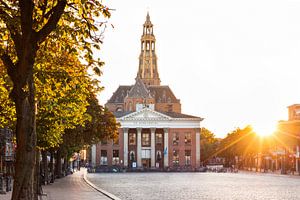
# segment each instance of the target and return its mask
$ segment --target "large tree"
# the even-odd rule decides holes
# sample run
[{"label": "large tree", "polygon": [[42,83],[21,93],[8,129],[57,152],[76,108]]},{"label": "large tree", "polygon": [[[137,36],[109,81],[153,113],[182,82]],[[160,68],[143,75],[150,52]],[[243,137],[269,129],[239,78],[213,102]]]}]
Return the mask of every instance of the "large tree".
[{"label": "large tree", "polygon": [[257,153],[259,149],[259,138],[253,130],[251,126],[247,126],[242,129],[241,128],[237,128],[231,132],[227,134],[227,136],[221,141],[219,146],[216,150],[216,152],[212,155],[218,155],[225,158],[226,162],[225,164],[228,166],[235,164],[236,159],[234,158],[239,157],[244,157],[248,155],[251,156]]},{"label": "large tree", "polygon": [[102,139],[113,139],[117,137],[118,127],[119,129],[119,123],[117,123],[114,115],[109,111],[105,108],[99,104],[95,94],[91,93],[88,99],[89,105],[87,108],[86,114],[90,116],[91,120],[87,119],[83,125],[79,125],[72,129],[66,129],[63,138],[63,142],[61,146],[60,144],[60,149],[65,155],[69,156],[78,151],[93,144],[99,143]]},{"label": "large tree", "polygon": [[16,161],[16,171],[12,199],[19,200],[38,199],[34,192],[34,175],[36,151],[36,117],[35,119],[36,106],[33,70],[39,48],[48,38],[63,37],[67,35],[72,35],[74,42],[64,48],[74,51],[78,51],[78,55],[90,66],[98,63],[93,59],[92,52],[92,46],[99,48],[98,43],[102,40],[97,28],[101,25],[101,21],[98,25],[95,18],[101,15],[109,17],[108,9],[96,0],[44,0],[40,1],[26,0],[0,0],[0,57],[5,66],[9,76],[13,83],[13,88],[10,95],[15,103],[17,120],[16,127],[17,150]]},{"label": "large tree", "polygon": [[214,133],[213,133],[209,130],[203,127],[202,126],[200,134],[201,140],[200,139],[201,143],[200,145],[201,151],[200,149],[201,155],[201,160],[205,165],[208,160],[213,154],[217,148],[219,143],[217,138],[215,137]]}]

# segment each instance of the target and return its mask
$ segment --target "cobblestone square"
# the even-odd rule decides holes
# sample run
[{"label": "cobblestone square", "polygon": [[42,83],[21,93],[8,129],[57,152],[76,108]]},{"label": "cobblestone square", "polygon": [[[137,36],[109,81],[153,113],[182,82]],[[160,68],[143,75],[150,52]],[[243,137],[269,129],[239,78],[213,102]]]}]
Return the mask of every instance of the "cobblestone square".
[{"label": "cobblestone square", "polygon": [[240,173],[114,173],[88,174],[87,178],[97,186],[111,193],[124,200],[166,200],[181,199],[194,200],[198,199],[217,200],[278,200],[294,200],[299,199],[300,193],[300,177],[292,176],[294,177],[271,174],[265,174],[245,173]]}]

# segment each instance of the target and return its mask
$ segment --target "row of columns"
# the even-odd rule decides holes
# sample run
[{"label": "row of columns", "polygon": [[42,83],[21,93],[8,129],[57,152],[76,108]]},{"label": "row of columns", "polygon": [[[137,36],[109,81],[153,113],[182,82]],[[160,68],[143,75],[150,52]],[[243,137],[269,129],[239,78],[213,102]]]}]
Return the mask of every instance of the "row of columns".
[{"label": "row of columns", "polygon": [[[141,136],[142,128],[137,128],[137,167],[142,167],[142,155]],[[164,127],[164,163],[164,167],[168,167],[169,165],[168,153],[169,145],[168,140],[169,142],[168,129]],[[155,166],[155,128],[151,128],[151,167],[154,168]],[[128,128],[124,128],[123,130],[124,136],[124,166],[128,166]],[[198,130],[196,133],[196,167],[200,167],[200,133]]]},{"label": "row of columns", "polygon": [[[137,128],[137,167],[142,167],[142,155],[141,136],[142,128]],[[151,128],[151,167],[154,168],[155,166],[155,128]],[[124,166],[128,166],[128,128],[124,128],[123,130],[124,136]],[[166,127],[164,130],[164,154],[167,156],[164,156],[164,167],[168,167],[168,130]]]}]

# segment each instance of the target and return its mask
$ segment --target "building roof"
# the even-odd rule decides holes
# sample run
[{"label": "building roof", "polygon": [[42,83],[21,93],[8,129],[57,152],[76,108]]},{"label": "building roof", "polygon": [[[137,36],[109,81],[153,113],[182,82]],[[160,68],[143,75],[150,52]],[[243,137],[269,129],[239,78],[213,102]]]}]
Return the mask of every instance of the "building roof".
[{"label": "building roof", "polygon": [[[148,86],[148,87],[143,84],[147,89],[150,93],[151,97],[153,97],[154,98],[156,103],[179,103],[180,101],[181,100],[177,99],[172,91],[169,86]],[[137,90],[136,89],[132,90],[132,88],[136,86],[136,84],[133,86],[129,86],[123,85],[118,87],[118,89],[114,92],[112,96],[108,101],[107,103],[122,103],[124,102],[124,98],[128,95],[133,96],[131,95],[136,95]],[[144,89],[142,89],[141,93],[144,94]]]},{"label": "building roof", "polygon": [[107,103],[123,103],[124,101],[124,99],[132,87],[133,86],[121,85],[123,86],[119,86],[117,90],[113,93],[112,97],[109,99]]},{"label": "building roof", "polygon": [[180,113],[172,112],[164,112],[156,111],[159,112],[173,118],[199,118],[201,117],[191,116],[193,115],[188,115]]},{"label": "building roof", "polygon": [[140,78],[136,78],[136,82],[129,91],[128,93],[128,97],[145,98],[152,98],[150,94],[150,92],[147,88],[143,82]]},{"label": "building roof", "polygon": [[288,107],[288,108],[292,107],[296,107],[300,106],[300,104],[293,104],[289,106]]},{"label": "building roof", "polygon": [[155,102],[158,103],[178,103],[180,102],[179,99],[177,99],[172,91],[169,86],[156,86],[152,85],[154,86],[148,86],[148,88],[150,91],[152,97],[155,98]]},{"label": "building roof", "polygon": [[[168,112],[154,111],[165,115],[166,115],[172,118],[198,118],[202,119],[201,117],[191,116],[193,115],[188,115],[180,113],[172,112]],[[132,111],[118,111],[114,112],[114,114],[116,118],[120,118],[132,113],[134,112]]]},{"label": "building roof", "polygon": [[133,111],[117,111],[112,114],[114,114],[116,118],[120,118],[127,115],[131,113],[133,113]]}]

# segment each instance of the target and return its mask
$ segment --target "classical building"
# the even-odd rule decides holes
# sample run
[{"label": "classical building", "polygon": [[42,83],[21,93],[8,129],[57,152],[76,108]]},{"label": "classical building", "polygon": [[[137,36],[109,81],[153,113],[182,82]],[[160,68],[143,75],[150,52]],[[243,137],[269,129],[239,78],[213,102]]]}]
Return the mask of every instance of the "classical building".
[{"label": "classical building", "polygon": [[156,49],[155,43],[156,41],[153,30],[153,24],[151,23],[149,14],[147,14],[146,20],[143,26],[143,33],[141,39],[141,52],[139,58],[139,66],[135,82],[136,84],[120,86],[116,90],[106,104],[106,107],[115,114],[117,120],[121,125],[118,139],[114,141],[105,141],[92,147],[92,163],[97,166],[102,165],[110,166],[115,165],[127,168],[158,168],[162,169],[169,168],[175,168],[180,169],[185,168],[190,169],[194,169],[200,166],[200,123],[203,119],[198,117],[182,114],[180,100],[176,98],[169,86],[161,85],[158,71]]}]

